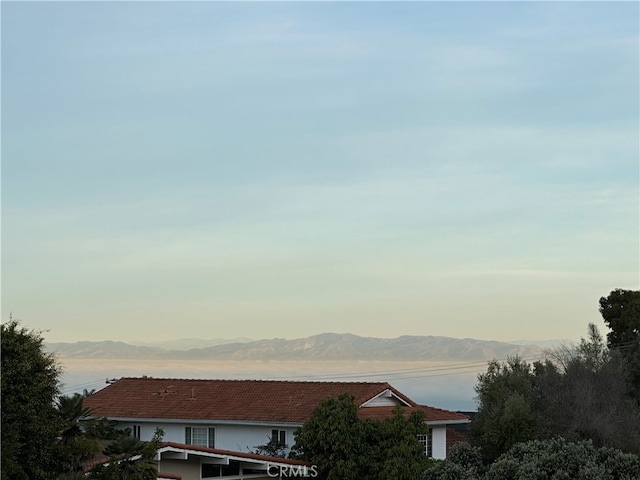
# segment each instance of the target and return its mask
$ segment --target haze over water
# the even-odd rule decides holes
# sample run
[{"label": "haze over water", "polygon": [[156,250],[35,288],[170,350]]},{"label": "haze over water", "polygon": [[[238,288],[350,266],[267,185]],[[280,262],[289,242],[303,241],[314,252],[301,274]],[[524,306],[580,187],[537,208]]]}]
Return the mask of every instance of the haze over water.
[{"label": "haze over water", "polygon": [[62,379],[64,383],[63,393],[70,394],[77,391],[99,389],[106,386],[106,380],[123,377],[139,377],[144,375],[162,378],[243,379],[258,379],[338,381],[386,381],[419,403],[446,409],[468,411],[476,409],[473,389],[477,374],[486,370],[485,364],[480,362],[470,368],[469,363],[437,362],[365,362],[325,361],[319,362],[279,361],[211,361],[181,360],[177,361],[147,360],[65,359],[61,361],[64,368]]}]

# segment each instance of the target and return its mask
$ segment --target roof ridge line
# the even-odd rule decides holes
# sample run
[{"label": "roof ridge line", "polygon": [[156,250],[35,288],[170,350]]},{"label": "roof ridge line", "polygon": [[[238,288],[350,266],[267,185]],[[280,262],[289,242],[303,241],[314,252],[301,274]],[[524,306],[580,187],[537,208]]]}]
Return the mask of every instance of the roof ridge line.
[{"label": "roof ridge line", "polygon": [[387,382],[381,381],[372,382],[366,381],[352,381],[330,380],[301,380],[279,379],[235,379],[213,378],[188,378],[166,377],[157,377],[144,376],[140,377],[122,377],[115,381],[126,380],[151,381],[177,381],[210,382],[252,382],[275,383],[300,383],[337,384],[344,384],[381,385],[395,389],[395,388]]}]

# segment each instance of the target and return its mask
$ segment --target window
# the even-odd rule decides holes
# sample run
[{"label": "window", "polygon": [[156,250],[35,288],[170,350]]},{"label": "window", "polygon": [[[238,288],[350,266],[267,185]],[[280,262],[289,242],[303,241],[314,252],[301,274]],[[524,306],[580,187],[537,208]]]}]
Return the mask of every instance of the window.
[{"label": "window", "polygon": [[221,469],[220,465],[209,464],[203,463],[201,466],[201,478],[213,478],[221,476]]},{"label": "window", "polygon": [[428,458],[432,457],[432,430],[433,429],[429,428],[427,434],[418,434],[418,440],[423,446],[425,454]]},{"label": "window", "polygon": [[277,441],[278,443],[282,445],[286,445],[286,431],[284,430],[280,430],[274,429],[272,430],[271,441],[273,442]]},{"label": "window", "polygon": [[211,448],[215,448],[215,429],[210,427],[185,427],[185,444],[190,445],[194,445],[203,446]]},{"label": "window", "polygon": [[424,452],[426,456],[427,453],[427,434],[418,434],[417,436],[418,440],[422,446]]},{"label": "window", "polygon": [[141,438],[141,426],[139,425],[133,425],[133,437],[139,439]]},{"label": "window", "polygon": [[231,476],[238,476],[240,473],[240,463],[236,461],[231,460],[229,465],[208,464],[206,463],[201,464],[201,478],[213,478]]}]

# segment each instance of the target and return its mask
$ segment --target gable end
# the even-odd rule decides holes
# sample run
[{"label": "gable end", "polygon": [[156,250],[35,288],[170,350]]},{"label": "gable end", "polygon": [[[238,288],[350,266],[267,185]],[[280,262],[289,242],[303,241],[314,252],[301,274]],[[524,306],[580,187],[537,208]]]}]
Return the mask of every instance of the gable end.
[{"label": "gable end", "polygon": [[408,407],[412,406],[412,405],[397,395],[390,389],[386,389],[372,398],[360,405],[360,407],[369,407],[392,406],[397,406]]}]

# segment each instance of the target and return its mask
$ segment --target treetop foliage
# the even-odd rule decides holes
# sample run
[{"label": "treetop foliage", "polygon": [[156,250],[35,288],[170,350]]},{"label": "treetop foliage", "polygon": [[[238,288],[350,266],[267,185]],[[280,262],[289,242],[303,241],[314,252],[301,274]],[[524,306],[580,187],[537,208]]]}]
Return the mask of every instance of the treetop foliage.
[{"label": "treetop foliage", "polygon": [[490,463],[516,444],[536,439],[540,440],[549,439],[559,436],[572,441],[591,439],[597,447],[606,446],[640,454],[640,411],[630,396],[625,365],[622,359],[609,353],[595,325],[589,325],[589,339],[582,339],[578,346],[558,348],[545,362],[536,362],[532,365],[516,357],[504,362],[490,361],[486,373],[479,375],[476,387],[478,412],[470,428],[470,440],[474,445],[481,446],[485,462]]},{"label": "treetop foliage", "polygon": [[624,360],[624,366],[628,379],[629,393],[640,407],[640,291],[616,289],[607,296],[600,299],[600,311],[606,324],[611,330],[607,335],[607,343],[610,349]]},{"label": "treetop foliage", "polygon": [[121,437],[109,444],[105,449],[103,453],[110,457],[109,463],[96,465],[89,473],[88,478],[96,480],[157,480],[157,470],[154,458],[164,436],[164,432],[161,428],[157,428],[151,441],[145,442],[133,437]]},{"label": "treetop foliage", "polygon": [[290,454],[291,458],[309,461],[318,467],[318,480],[413,480],[419,477],[428,464],[423,448],[416,437],[420,433],[426,433],[426,426],[423,412],[413,412],[407,417],[402,409],[396,409],[392,417],[383,421],[367,419],[362,421],[358,416],[358,408],[352,396],[344,394],[336,398],[327,398],[315,409],[310,418],[295,434],[295,443]]},{"label": "treetop foliage", "polygon": [[286,452],[288,445],[284,443],[280,442],[279,438],[275,437],[271,437],[267,443],[253,447],[252,453],[259,455],[282,458],[286,458]]},{"label": "treetop foliage", "polygon": [[[89,409],[83,406],[83,400],[90,392],[78,393],[68,396],[60,396],[59,377],[61,370],[53,355],[44,352],[42,332],[28,330],[11,318],[8,322],[1,325],[1,370],[2,374],[1,391],[1,442],[2,456],[0,466],[1,480],[69,480],[85,478],[84,466],[104,449],[101,441],[125,438],[126,432],[115,429],[115,422],[93,418]],[[158,431],[154,442],[140,442],[135,439],[135,448],[124,440],[108,447],[107,454],[112,454],[122,460],[98,467],[87,477],[102,480],[155,480],[156,474],[153,459],[162,434]],[[127,448],[137,456],[133,460],[127,452]]]},{"label": "treetop foliage", "polygon": [[53,356],[43,351],[43,339],[41,332],[29,330],[20,326],[18,322],[10,318],[9,322],[1,324],[1,370],[2,374],[1,393],[1,447],[2,451],[1,474],[2,480],[36,480],[50,478],[50,472],[55,470],[56,457],[54,453],[54,446],[61,424],[55,410],[54,399],[58,396],[60,386],[58,378],[61,369]]},{"label": "treetop foliage", "polygon": [[640,337],[640,291],[617,289],[611,292],[608,297],[601,297],[599,302],[600,306],[599,310],[606,324],[611,330],[607,335],[607,339],[609,347],[623,347],[638,341]]}]

